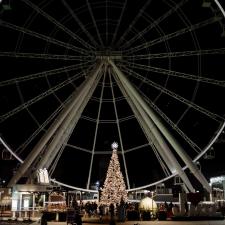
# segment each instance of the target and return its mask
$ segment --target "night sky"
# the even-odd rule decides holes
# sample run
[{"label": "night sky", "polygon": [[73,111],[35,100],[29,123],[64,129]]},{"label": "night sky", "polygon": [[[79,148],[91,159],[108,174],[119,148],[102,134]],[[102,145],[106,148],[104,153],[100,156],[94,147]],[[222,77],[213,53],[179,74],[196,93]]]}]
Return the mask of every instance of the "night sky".
[{"label": "night sky", "polygon": [[[210,144],[224,122],[225,109],[223,99],[225,95],[224,80],[225,44],[224,17],[214,1],[210,7],[202,7],[202,0],[178,1],[153,0],[129,1],[62,0],[58,1],[18,0],[2,1],[0,6],[0,126],[0,135],[15,153],[25,160],[42,136],[46,134],[51,125],[64,109],[68,99],[92,73],[97,61],[98,55],[117,54],[120,59],[114,59],[116,65],[126,76],[148,105],[154,111],[187,153],[193,159]],[[117,84],[111,68],[107,68],[83,112],[60,156],[55,158],[50,168],[52,178],[77,187],[86,188],[92,158],[91,184],[97,181],[103,183],[112,151],[111,144],[115,141],[119,143],[118,155],[124,177],[127,171],[130,188],[142,186],[158,181],[166,176],[133,111]],[[215,152],[215,159],[199,159],[203,174],[208,178],[225,173],[223,158],[224,154],[224,138],[222,133],[219,138],[213,145]],[[16,160],[6,160],[0,159],[0,177],[8,181],[21,164]],[[8,157],[2,145],[0,151],[4,159]],[[182,167],[184,163],[172,149]],[[36,160],[28,171],[35,170]],[[192,175],[187,171],[188,177]],[[122,150],[125,154],[123,159]]]}]

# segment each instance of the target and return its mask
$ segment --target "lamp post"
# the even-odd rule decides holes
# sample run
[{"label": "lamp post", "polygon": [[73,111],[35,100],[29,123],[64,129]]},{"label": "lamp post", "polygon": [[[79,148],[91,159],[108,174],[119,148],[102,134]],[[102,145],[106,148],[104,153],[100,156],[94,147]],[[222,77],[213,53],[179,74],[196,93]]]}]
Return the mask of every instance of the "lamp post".
[{"label": "lamp post", "polygon": [[5,191],[0,191],[0,206],[2,206],[2,195],[4,192]]},{"label": "lamp post", "polygon": [[3,210],[4,210],[2,202],[2,194],[4,194],[4,191],[0,191],[0,207],[1,215],[0,215],[2,219]]},{"label": "lamp post", "polygon": [[154,191],[151,191],[152,204],[152,219],[153,217],[153,201],[154,195]]}]

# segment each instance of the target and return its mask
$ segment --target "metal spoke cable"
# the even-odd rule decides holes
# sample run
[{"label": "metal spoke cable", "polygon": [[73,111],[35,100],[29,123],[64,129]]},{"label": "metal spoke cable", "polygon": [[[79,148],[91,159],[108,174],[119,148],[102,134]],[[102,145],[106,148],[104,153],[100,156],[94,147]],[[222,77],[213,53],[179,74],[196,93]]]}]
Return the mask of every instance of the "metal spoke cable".
[{"label": "metal spoke cable", "polygon": [[55,157],[58,153],[60,149],[69,139],[79,120],[81,115],[96,87],[98,82],[101,78],[102,74],[101,67],[103,66],[102,63],[101,63],[96,71],[92,75],[91,79],[89,79],[85,80],[82,84],[83,88],[81,89],[80,87],[80,91],[76,99],[74,99],[73,103],[72,101],[70,107],[71,107],[67,115],[63,121],[59,124],[59,128],[55,132],[53,136],[52,135],[53,139],[49,143],[47,147],[47,150],[44,154],[44,156],[38,164],[38,168],[42,168],[44,167],[48,168],[53,161]]},{"label": "metal spoke cable", "polygon": [[154,144],[152,143],[150,143],[150,144],[155,155],[163,171],[166,177],[167,176],[168,176],[172,173],[170,173],[168,168],[167,167],[165,163],[167,163],[163,161],[156,148]]},{"label": "metal spoke cable", "polygon": [[54,172],[59,160],[60,160],[62,154],[64,150],[64,146],[62,146],[62,147],[58,153],[52,165],[50,165],[49,169],[48,167],[48,172],[50,176],[51,178],[53,174],[53,172]]},{"label": "metal spoke cable", "polygon": [[81,117],[80,118],[88,121],[96,123],[96,119],[92,118],[88,116],[81,115]]},{"label": "metal spoke cable", "polygon": [[176,124],[165,115],[167,114],[165,114],[146,96],[141,92],[142,96],[143,94],[146,100],[146,102],[148,102],[151,106],[161,117],[162,118],[170,125],[172,129],[176,131],[192,148],[196,153],[200,153],[201,151],[200,147],[194,142],[179,128],[177,124]]},{"label": "metal spoke cable", "polygon": [[[146,124],[143,119],[143,118],[140,114],[139,110],[137,110],[137,108],[134,103],[128,95],[125,90],[121,88],[122,89],[121,90],[126,97],[127,100],[134,113],[135,117],[139,123],[140,126],[148,141],[149,141],[149,145],[150,145],[155,155],[159,162],[161,167],[165,174],[165,175],[169,174],[169,173],[164,163],[159,155],[158,151],[157,150],[155,144],[154,146],[153,135],[150,139],[150,134],[151,132],[146,125]],[[121,83],[119,83],[117,84],[121,87]],[[126,152],[128,152],[127,150]],[[136,149],[137,151],[137,148]]]},{"label": "metal spoke cable", "polygon": [[116,120],[100,120],[100,123],[105,124],[110,124],[111,123],[116,124]]},{"label": "metal spoke cable", "polygon": [[53,172],[54,172],[59,161],[61,157],[62,153],[63,153],[66,146],[66,142],[64,142],[64,145],[63,145],[55,158],[55,159],[52,165],[50,166],[48,172],[49,170],[50,177],[52,177]]},{"label": "metal spoke cable", "polygon": [[67,10],[68,10],[74,20],[75,20],[82,30],[86,35],[95,47],[99,46],[98,45],[94,38],[90,33],[88,30],[83,24],[78,17],[74,12],[66,1],[67,0],[62,0],[62,2]]},{"label": "metal spoke cable", "polygon": [[[105,87],[109,87],[110,89],[111,85],[111,84],[105,83],[104,85]],[[112,84],[113,86],[117,86],[116,83],[112,81]],[[102,85],[102,82],[99,82],[99,85]],[[122,96],[118,98],[124,97]]]},{"label": "metal spoke cable", "polygon": [[[27,28],[34,22],[35,18],[37,15],[36,11],[32,11],[25,21],[22,26],[25,28]],[[24,33],[22,32],[21,31],[18,35],[17,41],[16,44],[14,51],[16,52],[20,52],[21,51],[21,47],[24,41]],[[40,5],[44,8],[48,6],[50,5],[48,4],[50,4],[55,0],[50,0],[48,1],[42,2]]]},{"label": "metal spoke cable", "polygon": [[[155,143],[160,148],[157,148],[160,154],[164,158],[166,162],[170,162],[171,172],[177,171],[188,188],[193,193],[194,189],[186,174],[185,174],[175,156],[170,149],[170,147],[165,143],[168,142],[187,166],[188,166],[190,170],[208,192],[210,193],[211,189],[206,179],[203,175],[198,169],[196,165],[192,161],[190,157],[183,148],[165,126],[161,121],[157,114],[152,110],[142,98],[134,86],[130,82],[127,78],[114,63],[113,61],[109,59],[109,63],[110,63],[117,74],[124,88],[126,88],[128,93],[131,97],[134,103],[142,116],[143,120],[145,120],[145,124],[148,125],[149,131],[152,131],[153,137],[157,138]],[[151,126],[155,126],[152,130]]]},{"label": "metal spoke cable", "polygon": [[[77,123],[77,121],[72,120],[70,126],[65,131],[61,140],[56,147],[52,153],[50,157],[48,157],[48,160],[45,166],[48,170],[50,168],[51,173],[53,173],[57,165],[59,160],[61,157],[62,153],[63,153],[66,146],[66,144],[70,138],[72,134],[72,132]],[[53,165],[52,163],[53,161]]]},{"label": "metal spoke cable", "polygon": [[113,46],[117,36],[118,31],[121,25],[122,19],[124,15],[125,10],[127,5],[127,0],[125,0],[123,5],[122,8],[119,18],[117,22],[116,28],[113,34],[112,43],[111,41],[111,46]]},{"label": "metal spoke cable", "polygon": [[100,101],[98,105],[98,109],[96,121],[95,125],[94,138],[93,142],[92,147],[91,159],[89,167],[89,171],[87,183],[87,187],[85,188],[90,189],[91,174],[93,169],[93,160],[95,152],[97,136],[99,124],[100,114],[101,114],[102,102],[103,95],[105,87],[104,84],[105,84],[106,74],[106,64],[104,67],[103,80],[101,88],[100,99]]},{"label": "metal spoke cable", "polygon": [[59,22],[54,18],[45,12],[36,5],[31,2],[28,0],[22,0],[24,3],[28,5],[34,10],[40,14],[55,25],[66,33],[81,44],[86,48],[93,49],[93,46],[92,46],[88,43],[82,40],[79,36],[74,33],[69,29]]},{"label": "metal spoke cable", "polygon": [[125,153],[127,153],[138,150],[139,149],[141,149],[149,146],[149,143],[145,143],[147,144],[138,145],[138,146],[127,149],[124,150]]},{"label": "metal spoke cable", "polygon": [[178,8],[182,7],[188,0],[184,0],[180,2],[174,7],[168,11],[160,17],[154,21],[152,22],[141,31],[140,31],[133,37],[129,40],[120,48],[125,49],[128,47],[133,43],[139,38],[142,36],[143,36],[149,32],[149,31],[155,27],[157,27],[160,23],[166,19],[175,12],[176,12]]},{"label": "metal spoke cable", "polygon": [[[160,36],[165,36],[165,32],[163,30],[159,25],[158,27],[157,25],[156,30]],[[164,42],[166,49],[167,52],[171,52],[171,49],[169,44],[168,41],[165,41],[165,44]],[[152,24],[154,23],[154,19],[148,16],[149,17],[144,19],[146,19],[148,24]],[[171,71],[171,60],[169,57],[168,62],[168,67]],[[164,83],[164,86],[167,85],[168,79],[169,81],[169,77],[168,75]],[[158,96],[155,99],[156,102],[157,100],[160,96],[161,96],[162,92],[160,92]],[[149,50],[148,53],[145,54],[150,54]],[[146,14],[144,13],[143,13],[144,15]]]},{"label": "metal spoke cable", "polygon": [[129,86],[125,85],[130,82],[129,81],[125,79],[121,78],[123,76],[112,61],[111,60],[113,68],[115,72],[115,78],[122,92],[126,97],[128,102],[138,121],[148,141],[151,146],[155,145],[155,148],[153,146],[153,153],[155,149],[167,164],[169,169],[170,169],[171,173],[175,173],[177,170],[182,179],[187,183],[190,188],[190,190],[193,189],[193,188],[190,182],[183,172],[178,162],[171,151],[164,138],[156,126],[156,125],[152,120],[147,114],[142,106],[139,102],[140,98],[136,96],[130,90],[131,90]]},{"label": "metal spoke cable", "polygon": [[[201,150],[198,145],[191,140],[183,131],[179,128],[177,122],[176,124],[165,115],[157,106],[139,89],[139,92],[145,100],[164,120],[165,121],[169,124],[171,128],[175,130],[192,148],[196,153],[200,153],[201,151]],[[138,74],[132,70],[131,70],[127,68],[126,69],[122,68],[121,67],[121,71],[128,73],[131,75],[132,73],[135,74],[139,75]]]},{"label": "metal spoke cable", "polygon": [[83,74],[79,74],[78,76],[76,73],[76,75],[53,87],[44,92],[37,96],[20,105],[12,110],[0,116],[0,123],[4,121],[17,113],[23,110],[37,102],[41,100],[50,95],[56,91],[66,86],[72,82],[73,81],[83,76]]},{"label": "metal spoke cable", "polygon": [[[193,43],[196,50],[201,50],[201,48],[198,37],[196,33],[197,32],[191,32],[190,34],[193,40]],[[202,55],[197,55],[197,70],[198,68],[197,73],[198,75],[202,76]],[[192,96],[190,100],[193,102],[194,102],[197,95],[199,86],[200,86],[200,82],[198,80],[195,85],[195,87],[193,91]],[[191,25],[191,22],[184,12],[181,9],[180,11],[181,15],[183,16],[181,20],[182,20],[187,27]],[[179,124],[181,120],[183,120],[184,117],[188,112],[191,107],[190,106],[186,108],[186,109],[183,113],[179,119],[176,123]],[[168,2],[169,5],[171,1],[174,6],[176,4],[173,0],[170,0],[170,2]]]},{"label": "metal spoke cable", "polygon": [[[184,23],[185,27],[189,27],[193,25],[187,17],[186,14],[182,11],[181,7],[177,8],[177,3],[172,0],[168,0],[164,2],[171,8],[173,8],[177,9],[177,14],[182,22]],[[201,50],[198,39],[195,32],[190,32],[190,36],[191,36],[193,40],[193,44],[195,47],[195,49]],[[197,80],[192,96],[191,101],[194,102],[197,92],[198,88],[200,83]],[[199,55],[197,56],[198,66],[198,70],[197,74],[200,75],[202,74],[201,67],[201,56]],[[150,17],[148,13],[147,15],[144,11],[143,16],[148,23],[150,24],[153,22],[151,17]],[[187,107],[180,118],[180,120],[184,117],[187,112],[189,111],[190,107]],[[159,32],[160,36],[163,37],[165,36],[164,32]],[[155,100],[156,101],[161,96],[162,92],[160,92],[160,93]],[[167,85],[167,82],[169,78],[169,76],[167,76],[166,82],[163,86]],[[170,40],[168,40],[163,43],[169,45],[168,42]],[[168,69],[169,70],[171,70],[171,64],[169,64]],[[155,28],[161,29],[159,25]],[[172,52],[170,51],[166,50],[168,51],[166,52]],[[171,60],[171,58],[168,59]],[[179,123],[178,121],[177,124]]]},{"label": "metal spoke cable", "polygon": [[200,82],[208,83],[213,85],[222,86],[220,87],[225,87],[225,80],[222,80],[222,81],[209,78],[204,77],[191,74],[169,70],[161,68],[145,65],[140,64],[136,63],[133,63],[129,64],[129,62],[125,61],[122,62],[127,64],[132,68],[134,68],[149,71],[157,73],[168,76],[172,76],[184,79],[197,81]]},{"label": "metal spoke cable", "polygon": [[16,52],[0,52],[0,57],[8,57],[23,58],[36,59],[34,58],[43,59],[61,60],[76,61],[84,61],[92,59],[94,59],[93,56],[87,55],[88,56],[82,55],[84,56],[68,55],[50,54],[28,53],[22,52],[18,52],[14,51]]},{"label": "metal spoke cable", "polygon": [[[22,104],[24,104],[25,100],[24,102],[24,98],[22,94],[21,89],[17,81],[16,83],[16,88],[19,94],[19,98],[20,98]],[[27,111],[29,115],[33,120],[36,124],[38,126],[40,126],[40,124],[33,114],[31,113],[28,107],[27,106],[26,111]]]},{"label": "metal spoke cable", "polygon": [[105,27],[106,31],[105,34],[106,42],[106,46],[108,46],[108,38],[109,34],[108,31],[109,33],[108,29],[108,25],[109,21],[107,20],[109,20],[108,15],[108,6],[109,8],[108,4],[108,0],[105,0],[105,12],[106,16],[105,21]]},{"label": "metal spoke cable", "polygon": [[34,139],[41,131],[45,131],[45,127],[49,124],[50,124],[51,120],[52,122],[53,120],[64,107],[64,105],[65,105],[70,101],[71,97],[70,95],[63,104],[60,104],[60,106],[45,120],[32,134],[28,139],[25,139],[27,140],[14,151],[19,153],[17,154],[21,154]]},{"label": "metal spoke cable", "polygon": [[[99,72],[102,66],[101,61],[95,65],[93,74],[87,77],[87,78],[84,82],[80,84],[78,90],[74,91],[72,100],[58,116],[56,120],[51,125],[48,130],[45,134],[34,147],[27,157],[23,164],[19,167],[16,173],[13,177],[9,182],[8,186],[14,185],[25,173],[34,162],[37,157],[45,148],[48,143],[48,151],[44,153],[46,157],[42,158],[39,164],[40,168],[43,168],[42,165],[47,162],[48,158],[51,157],[51,153],[53,152],[56,147],[60,147],[57,143],[61,144],[61,137],[65,138],[64,132],[69,125],[71,124],[71,120],[75,119],[75,116],[79,121],[79,115],[83,110],[84,104],[86,104],[86,99],[91,95],[93,90],[92,86],[96,84],[100,78],[100,74]],[[52,141],[49,143],[50,139]]]},{"label": "metal spoke cable", "polygon": [[[148,147],[149,145],[149,143],[145,143],[147,144],[140,145],[129,149],[125,149],[124,152],[125,153],[127,153],[138,150],[139,149],[143,149],[141,148]],[[79,147],[79,146],[72,145],[67,143],[67,146],[72,148],[78,150],[88,153],[90,153],[91,155],[92,151],[91,150]],[[111,154],[111,152],[109,151],[95,151],[95,155],[100,155]],[[121,153],[119,150],[118,153]]]},{"label": "metal spoke cable", "polygon": [[121,36],[117,43],[116,42],[116,47],[120,46],[125,39],[125,38],[127,35],[132,29],[136,23],[141,17],[143,13],[149,5],[150,4],[152,0],[148,0],[142,7],[132,21],[130,22],[128,27]]},{"label": "metal spoke cable", "polygon": [[[123,117],[119,119],[119,122],[122,122],[127,121],[136,117],[134,115],[130,115],[130,116]],[[96,119],[86,116],[82,115],[81,118],[88,121],[92,122],[96,122]],[[100,121],[99,119],[99,123],[115,123],[118,121],[111,119],[113,120],[105,120],[101,119]],[[104,102],[103,100],[102,102]]]},{"label": "metal spoke cable", "polygon": [[[136,110],[133,106],[133,112],[135,109],[135,114],[138,115],[137,118],[139,120],[140,126],[146,137],[149,142],[149,144],[157,159],[165,175],[168,176],[170,175],[169,171],[165,164],[165,163],[162,159],[159,153],[153,140],[152,141],[153,135],[150,139],[150,135],[151,131],[147,131],[148,129],[144,121],[143,120],[142,116],[139,114],[138,110]],[[168,165],[168,162],[167,163]]]},{"label": "metal spoke cable", "polygon": [[119,121],[120,123],[126,121],[130,120],[135,118],[135,115],[131,115],[129,116],[124,117],[120,118],[119,117]]},{"label": "metal spoke cable", "polygon": [[140,80],[145,83],[148,84],[153,87],[159,90],[177,100],[189,106],[205,115],[214,120],[219,122],[224,121],[224,118],[221,116],[217,114],[213,113],[202,107],[192,102],[177,94],[176,93],[171,91],[160,85],[150,80],[148,80],[144,77],[138,74],[133,74],[133,76],[139,80]]},{"label": "metal spoke cable", "polygon": [[89,2],[89,0],[86,0],[86,1],[90,15],[92,19],[92,21],[96,30],[97,34],[101,47],[104,47],[104,45],[100,34],[99,31],[95,18],[93,14],[93,12],[91,6]]},{"label": "metal spoke cable", "polygon": [[123,141],[121,131],[119,120],[118,112],[116,103],[115,98],[114,88],[112,87],[114,87],[112,81],[112,76],[111,72],[112,72],[110,69],[109,73],[109,77],[111,86],[111,90],[113,101],[114,112],[116,117],[116,123],[119,137],[119,141],[121,146],[121,150],[123,162],[126,178],[127,186],[128,189],[130,189],[130,183],[128,173],[126,161],[124,149],[123,145]]},{"label": "metal spoke cable", "polygon": [[87,63],[82,63],[74,65],[68,66],[64,66],[60,68],[55,69],[41,72],[36,73],[27,75],[28,76],[16,76],[16,78],[11,79],[0,82],[0,87],[10,85],[12,85],[18,82],[21,83],[21,82],[30,81],[36,79],[45,77],[49,76],[53,76],[59,74],[59,73],[63,73],[75,70],[79,68],[79,67],[83,68],[84,65],[89,63],[91,62],[85,62]]},{"label": "metal spoke cable", "polygon": [[[60,105],[62,102],[60,98],[61,97],[57,97],[59,96],[54,92],[53,91],[52,96],[56,97],[55,98],[57,102],[58,101]],[[49,81],[48,77],[45,77],[46,82],[47,86],[47,89],[51,89],[52,87],[50,80]],[[70,79],[70,77],[67,78]],[[72,82],[71,83],[72,85]]]},{"label": "metal spoke cable", "polygon": [[[99,102],[100,100],[100,98],[95,96],[91,96],[93,97],[91,99],[96,102]],[[115,97],[116,101],[120,101],[124,100],[124,96],[119,96],[121,97]],[[114,100],[105,98],[101,100],[104,102],[111,102]],[[107,87],[107,85],[104,86]]]},{"label": "metal spoke cable", "polygon": [[72,145],[68,143],[65,145],[67,146],[74,149],[79,150],[83,152],[89,153],[92,154],[92,150],[80,147],[75,145]]},{"label": "metal spoke cable", "polygon": [[[18,147],[15,151],[16,153],[18,150],[18,154],[20,154],[29,144],[42,130],[45,130],[45,128],[59,113],[70,100],[71,100],[72,96],[71,94],[64,102],[65,103],[61,104],[60,105],[44,122],[44,123],[41,124],[35,131],[23,144]],[[91,68],[88,69],[91,70]]]},{"label": "metal spoke cable", "polygon": [[[179,17],[186,27],[188,27],[192,26],[192,24],[191,22],[184,12],[179,7],[178,12],[179,12],[178,15]],[[196,34],[196,32],[190,32],[191,38],[192,36],[194,46],[196,50],[201,50],[200,44],[198,38]],[[201,78],[202,74],[202,66],[201,68],[202,62],[201,64],[202,59],[202,55],[197,55],[196,59],[198,68],[197,73]],[[197,81],[192,96],[190,100],[193,102],[195,101],[195,96],[196,98],[197,93],[200,83],[201,82]],[[186,108],[186,109],[180,117],[178,121],[175,123],[179,124],[180,122],[188,112],[191,107],[190,106]],[[172,1],[174,0],[170,0],[165,2],[171,7],[176,7],[176,2]],[[147,14],[146,16],[148,16]]]},{"label": "metal spoke cable", "polygon": [[[51,154],[51,156],[48,160],[47,164],[45,164],[45,168],[47,168],[50,174],[51,175],[52,175],[57,165],[59,160],[61,157],[62,153],[63,153],[66,146],[66,144],[69,139],[71,135],[71,133],[65,138],[63,137],[62,143],[63,144],[59,143],[59,147],[57,146],[55,150],[56,152]],[[68,131],[64,131],[67,133],[69,133],[72,126],[71,125]],[[37,166],[38,169],[38,162],[36,162]],[[59,148],[59,150],[56,149]]]},{"label": "metal spoke cable", "polygon": [[190,32],[192,32],[196,30],[204,27],[213,23],[220,21],[223,18],[218,16],[214,16],[210,18],[200,22],[196,24],[193,24],[188,27],[186,27],[177,31],[164,36],[160,37],[156,39],[139,45],[128,49],[129,50],[123,50],[124,53],[128,54],[136,52],[143,49],[148,48],[152,46],[163,42],[164,41],[174,38],[187,33]]},{"label": "metal spoke cable", "polygon": [[2,20],[0,20],[0,26],[1,26],[15,30],[31,36],[45,41],[70,50],[74,51],[80,54],[87,55],[89,54],[89,51],[87,50],[81,49],[83,48],[76,47],[73,45],[60,41],[48,36],[41,34],[25,28],[23,27],[18,26]]},{"label": "metal spoke cable", "polygon": [[198,56],[201,55],[214,55],[225,54],[225,48],[220,48],[222,49],[213,49],[197,50],[191,51],[173,52],[168,52],[156,53],[144,54],[138,55],[140,54],[134,55],[123,55],[123,59],[132,59],[133,61],[138,60],[144,59],[148,60],[157,58],[161,59],[163,58],[180,57]]}]

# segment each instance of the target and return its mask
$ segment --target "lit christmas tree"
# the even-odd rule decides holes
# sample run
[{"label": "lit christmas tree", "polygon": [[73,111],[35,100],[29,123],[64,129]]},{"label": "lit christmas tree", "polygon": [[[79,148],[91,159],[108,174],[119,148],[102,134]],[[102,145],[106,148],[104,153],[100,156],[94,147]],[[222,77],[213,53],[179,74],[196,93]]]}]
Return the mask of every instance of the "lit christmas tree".
[{"label": "lit christmas tree", "polygon": [[127,195],[126,186],[120,168],[120,164],[118,158],[117,151],[118,145],[115,141],[112,145],[113,152],[111,158],[107,172],[106,177],[101,194],[100,200],[100,204],[106,205],[108,206],[112,203],[115,205],[120,204],[121,200],[125,201],[126,203],[128,198]]}]

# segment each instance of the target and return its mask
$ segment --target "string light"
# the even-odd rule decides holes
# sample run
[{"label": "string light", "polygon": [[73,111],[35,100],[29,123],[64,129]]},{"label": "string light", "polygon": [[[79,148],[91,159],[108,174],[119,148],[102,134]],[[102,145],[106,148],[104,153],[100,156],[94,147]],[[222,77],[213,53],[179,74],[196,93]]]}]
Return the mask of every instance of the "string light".
[{"label": "string light", "polygon": [[101,194],[100,200],[100,204],[106,205],[108,206],[112,203],[115,205],[120,204],[121,200],[125,201],[126,203],[128,198],[127,195],[126,187],[122,173],[120,169],[120,165],[117,153],[118,144],[115,141],[112,145],[113,150],[109,165],[107,172],[106,177]]}]

